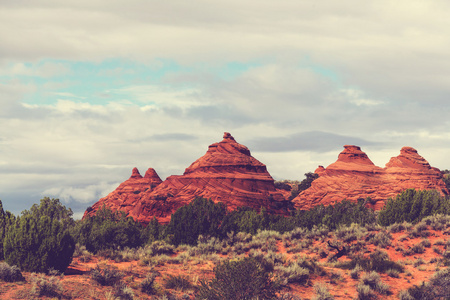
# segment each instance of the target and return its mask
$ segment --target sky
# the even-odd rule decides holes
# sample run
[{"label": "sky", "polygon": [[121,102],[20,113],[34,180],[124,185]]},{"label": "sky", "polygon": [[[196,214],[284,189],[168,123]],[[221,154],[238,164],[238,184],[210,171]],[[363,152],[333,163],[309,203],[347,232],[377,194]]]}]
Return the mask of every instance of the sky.
[{"label": "sky", "polygon": [[255,158],[264,163],[275,180],[302,180],[305,173],[333,163],[346,144],[357,145],[381,168],[405,146],[414,147],[434,167],[450,169],[448,155],[450,148],[450,1],[362,1],[246,0],[211,1],[97,0],[17,0],[0,2],[0,197],[4,208],[18,214],[46,196],[60,199],[79,218],[86,208],[115,189],[119,183],[129,178],[133,167],[137,167],[143,175],[148,167],[154,168],[163,180],[170,175],[181,175],[190,164],[205,153],[209,145],[222,140],[223,132],[230,132],[238,142],[247,146]]}]

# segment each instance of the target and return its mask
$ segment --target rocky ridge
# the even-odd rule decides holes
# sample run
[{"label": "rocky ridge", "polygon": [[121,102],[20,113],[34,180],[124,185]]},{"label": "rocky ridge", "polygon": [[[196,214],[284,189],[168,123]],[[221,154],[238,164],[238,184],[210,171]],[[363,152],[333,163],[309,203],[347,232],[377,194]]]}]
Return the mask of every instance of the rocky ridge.
[{"label": "rocky ridge", "polygon": [[247,147],[237,142],[229,133],[225,133],[222,141],[209,146],[207,152],[188,167],[182,175],[173,175],[162,181],[154,169],[149,168],[143,178],[134,167],[131,177],[119,185],[117,189],[96,203],[85,212],[84,217],[91,215],[104,206],[115,211],[120,209],[139,222],[146,224],[154,217],[161,223],[169,223],[171,214],[181,207],[189,203],[197,197],[202,197],[225,203],[230,211],[243,206],[259,209],[263,207],[272,212],[286,214],[287,208],[295,206],[296,209],[309,209],[319,204],[330,205],[345,199],[355,202],[359,199],[372,199],[367,205],[375,209],[381,209],[387,199],[409,188],[422,189],[436,189],[443,195],[449,194],[439,169],[433,167],[411,147],[403,147],[397,157],[392,157],[384,168],[376,166],[358,146],[346,145],[336,161],[327,167],[319,166],[315,171],[319,176],[308,189],[302,192],[290,202],[286,200],[290,193],[276,188],[274,182],[265,165],[253,157]]},{"label": "rocky ridge", "polygon": [[94,215],[96,211],[100,209],[104,206],[114,211],[122,211],[127,212],[131,211],[140,200],[143,194],[151,191],[162,182],[159,176],[153,168],[149,168],[143,177],[140,173],[137,168],[134,168],[129,179],[123,182],[112,192],[105,197],[101,199],[85,211],[83,218],[89,215]]},{"label": "rocky ridge", "polygon": [[355,202],[359,199],[372,198],[368,205],[376,209],[381,209],[388,198],[395,198],[396,195],[409,188],[430,190],[435,188],[443,195],[450,194],[442,179],[443,175],[439,169],[430,166],[428,162],[412,147],[403,147],[397,157],[392,157],[384,168],[376,166],[358,146],[345,145],[336,162],[331,164],[327,167],[319,166],[315,172],[320,176],[312,184],[310,188],[299,194],[293,201],[296,208],[301,209],[309,209],[317,205],[330,205],[345,199]]},{"label": "rocky ridge", "polygon": [[173,175],[153,188],[144,187],[125,189],[128,184],[133,182],[131,178],[106,197],[99,200],[85,216],[94,214],[96,210],[104,205],[110,208],[120,208],[138,221],[147,224],[154,216],[162,223],[169,223],[171,214],[175,212],[180,207],[189,203],[197,197],[202,197],[225,203],[230,211],[242,206],[246,206],[258,209],[262,207],[282,213],[278,208],[285,198],[275,189],[274,181],[263,163],[252,157],[249,149],[245,146],[238,143],[229,133],[225,133],[221,142],[210,145],[205,155],[194,162],[186,169],[183,175]]}]

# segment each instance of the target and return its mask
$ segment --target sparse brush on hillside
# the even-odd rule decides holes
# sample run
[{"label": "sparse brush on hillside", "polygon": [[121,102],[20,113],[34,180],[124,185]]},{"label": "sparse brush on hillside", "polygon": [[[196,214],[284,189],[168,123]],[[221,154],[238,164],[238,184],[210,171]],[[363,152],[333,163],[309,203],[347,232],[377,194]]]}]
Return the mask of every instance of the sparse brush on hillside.
[{"label": "sparse brush on hillside", "polygon": [[450,269],[446,267],[446,269],[439,271],[432,277],[428,283],[423,283],[420,285],[416,285],[408,289],[407,293],[404,292],[404,299],[428,300],[435,299],[450,299]]}]

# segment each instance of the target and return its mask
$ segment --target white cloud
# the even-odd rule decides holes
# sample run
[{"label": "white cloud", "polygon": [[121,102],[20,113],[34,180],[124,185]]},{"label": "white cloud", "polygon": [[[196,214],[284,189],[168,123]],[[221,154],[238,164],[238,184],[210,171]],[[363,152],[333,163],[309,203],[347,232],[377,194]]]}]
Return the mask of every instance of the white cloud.
[{"label": "white cloud", "polygon": [[[34,195],[49,193],[73,202],[92,203],[112,185],[127,179],[133,167],[154,167],[163,178],[172,174],[181,174],[190,163],[205,153],[209,144],[220,140],[223,131],[230,131],[243,145],[254,139],[303,135],[317,131],[374,142],[366,146],[368,155],[383,164],[404,145],[413,146],[436,167],[449,168],[447,161],[449,115],[448,96],[450,92],[450,20],[447,16],[450,4],[444,1],[378,1],[362,5],[357,1],[236,1],[217,2],[202,0],[194,4],[183,1],[105,1],[98,0],[58,1],[47,0],[33,1],[3,1],[0,5],[0,105],[0,186],[6,194],[13,189]],[[303,173],[314,170],[318,164],[326,165],[334,161],[343,145],[336,145],[336,152],[291,151],[280,154],[251,149],[277,178],[301,179]],[[86,76],[112,77],[118,81],[101,81],[105,88],[97,95],[88,95],[90,81],[72,82],[64,77],[72,73],[78,61],[92,68]],[[100,63],[112,58],[131,62],[158,75],[158,79],[140,78],[139,69],[117,67],[113,64],[102,70]],[[227,79],[220,76],[220,67],[232,61],[252,66]],[[184,71],[169,70],[163,75],[158,73],[166,65],[154,66],[167,59]],[[59,102],[41,102],[49,95],[60,97]],[[22,103],[30,95],[40,95],[42,99]],[[133,75],[133,81],[127,81],[127,75]],[[27,80],[33,76],[40,81]]]},{"label": "white cloud", "polygon": [[107,195],[116,188],[119,184],[118,182],[114,183],[101,182],[98,184],[93,185],[89,185],[82,187],[78,188],[70,186],[66,187],[54,187],[47,189],[42,192],[42,196],[47,196],[51,197],[58,198],[63,202],[69,204],[72,202],[79,202],[84,204],[91,203],[93,199],[99,199]]}]

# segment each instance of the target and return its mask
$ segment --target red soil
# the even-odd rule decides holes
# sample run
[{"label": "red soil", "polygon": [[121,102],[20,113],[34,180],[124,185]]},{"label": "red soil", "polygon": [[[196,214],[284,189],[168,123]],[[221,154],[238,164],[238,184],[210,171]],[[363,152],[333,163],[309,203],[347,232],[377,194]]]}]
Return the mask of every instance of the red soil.
[{"label": "red soil", "polygon": [[[111,291],[113,287],[104,287],[95,282],[91,277],[89,272],[99,264],[113,266],[124,274],[123,281],[132,289],[137,299],[149,299],[153,297],[140,292],[139,285],[151,271],[159,274],[156,279],[161,292],[168,292],[163,286],[164,280],[168,275],[185,275],[195,285],[202,279],[209,279],[213,277],[213,268],[217,259],[213,261],[208,258],[197,257],[193,259],[179,262],[171,261],[164,262],[152,267],[136,260],[127,262],[117,262],[94,256],[89,262],[83,262],[79,257],[75,258],[63,276],[60,280],[63,287],[63,299],[106,299],[107,293]],[[397,299],[400,291],[429,280],[438,268],[446,268],[439,265],[439,259],[443,257],[436,253],[434,249],[444,250],[444,245],[434,245],[439,240],[445,241],[447,237],[446,232],[429,230],[430,235],[426,237],[411,237],[408,232],[392,233],[391,245],[385,248],[381,248],[367,242],[360,253],[367,255],[378,249],[386,252],[391,260],[404,264],[405,270],[396,279],[380,272],[382,281],[390,286],[391,295],[379,295],[379,299]],[[303,299],[311,299],[314,295],[314,284],[320,282],[326,285],[332,295],[337,299],[353,299],[357,297],[356,287],[360,280],[351,278],[350,274],[351,270],[337,268],[334,264],[319,256],[319,250],[323,249],[329,257],[337,251],[327,246],[327,241],[334,243],[342,242],[337,239],[334,232],[330,232],[326,238],[317,238],[308,247],[298,250],[291,251],[297,244],[285,246],[280,239],[277,243],[277,252],[285,255],[286,261],[293,260],[297,257],[305,256],[310,260],[315,260],[327,273],[321,277],[312,273],[309,281],[303,284],[290,284],[284,291],[299,295]],[[0,282],[0,299],[29,299],[32,285],[30,273],[23,272],[27,282],[11,283]],[[401,248],[406,249],[418,244],[424,239],[428,239],[432,245],[424,248],[424,252],[419,254],[415,253],[406,256],[402,254]],[[172,294],[180,296],[187,293],[194,297],[194,292],[170,290]],[[233,254],[228,254],[228,258],[224,255],[216,255],[219,259],[234,258]],[[177,257],[185,251],[177,250],[173,258]],[[344,261],[349,260],[348,256],[342,256],[338,261]],[[423,264],[414,266],[418,259],[423,259]],[[356,244],[356,240],[342,245]]]}]

